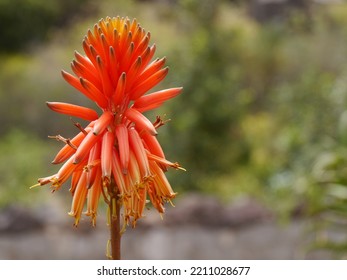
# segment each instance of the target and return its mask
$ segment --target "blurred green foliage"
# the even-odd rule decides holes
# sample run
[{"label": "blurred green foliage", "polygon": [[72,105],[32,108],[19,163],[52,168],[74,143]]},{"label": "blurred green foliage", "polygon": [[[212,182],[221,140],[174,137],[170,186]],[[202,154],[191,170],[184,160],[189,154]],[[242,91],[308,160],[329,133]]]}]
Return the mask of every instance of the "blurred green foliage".
[{"label": "blurred green foliage", "polygon": [[[321,248],[333,242],[328,233],[323,241],[322,234],[346,219],[347,151],[347,3],[323,5],[313,3],[309,12],[296,10],[284,19],[260,23],[249,16],[246,1],[181,0],[175,1],[99,1],[90,17],[79,17],[81,1],[57,1],[52,5],[40,0],[20,1],[37,20],[31,23],[25,16],[11,25],[12,31],[1,29],[1,50],[20,50],[18,39],[22,44],[44,37],[48,38],[29,52],[2,54],[0,68],[0,116],[2,123],[0,130],[0,145],[2,160],[0,185],[1,189],[0,205],[27,196],[27,189],[21,185],[29,185],[38,177],[48,175],[42,162],[48,163],[47,156],[54,154],[56,150],[50,151],[45,136],[59,134],[69,137],[74,129],[69,119],[49,111],[43,103],[48,100],[65,101],[82,104],[87,101],[60,78],[60,68],[68,69],[75,48],[81,52],[80,43],[86,30],[100,17],[118,15],[136,17],[144,28],[151,31],[152,41],[156,43],[158,56],[167,56],[170,69],[169,76],[160,87],[184,86],[184,93],[149,116],[164,115],[173,120],[160,130],[159,138],[169,159],[178,160],[188,171],[184,173],[168,172],[173,186],[178,192],[201,191],[228,199],[242,195],[254,196],[265,203],[283,218],[289,218],[299,209],[321,221],[327,217],[327,222],[314,226],[317,236],[317,247]],[[9,9],[17,2],[0,0],[0,24],[9,21],[10,12],[1,8],[5,3]],[[41,30],[33,25],[55,26],[54,31]],[[71,18],[78,18],[69,25],[58,25],[60,21],[71,22]],[[37,36],[27,31],[29,26],[37,31]],[[65,5],[71,5],[62,19]],[[25,132],[30,130],[30,138]]]},{"label": "blurred green foliage", "polygon": [[51,32],[53,28],[61,27],[70,23],[75,15],[83,12],[87,12],[85,8],[87,0],[53,0],[49,1],[35,0],[0,0],[0,39],[0,52],[13,52],[25,50],[28,46],[28,44],[36,44],[51,37],[50,31]]},{"label": "blurred green foliage", "polygon": [[24,133],[23,131],[14,129],[0,139],[0,172],[1,176],[0,185],[0,207],[11,203],[20,204],[24,204],[28,206],[40,205],[40,199],[48,192],[44,190],[41,194],[29,189],[30,186],[35,184],[35,179],[33,182],[33,178],[43,177],[41,172],[53,172],[47,166],[47,162],[49,162],[49,157],[50,145],[37,138],[36,136],[29,133]]}]

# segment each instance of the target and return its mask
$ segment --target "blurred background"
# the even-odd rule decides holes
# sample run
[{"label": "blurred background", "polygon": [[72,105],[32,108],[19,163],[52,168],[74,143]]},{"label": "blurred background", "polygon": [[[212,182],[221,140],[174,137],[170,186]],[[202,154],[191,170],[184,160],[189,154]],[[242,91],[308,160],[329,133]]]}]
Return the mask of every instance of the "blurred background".
[{"label": "blurred background", "polygon": [[347,259],[347,2],[340,0],[140,0],[135,1],[89,0],[0,0],[0,259],[104,259],[108,230],[102,209],[95,229],[86,218],[77,229],[72,226],[74,220],[67,215],[71,201],[68,185],[52,195],[48,187],[29,190],[38,178],[54,174],[59,167],[49,164],[61,145],[46,136],[61,134],[66,137],[74,135],[75,129],[69,118],[52,112],[45,106],[45,101],[60,101],[81,104],[88,102],[61,78],[60,69],[69,71],[74,49],[83,52],[81,44],[84,34],[101,17],[120,15],[138,19],[142,27],[151,32],[151,42],[157,44],[157,57],[166,56],[170,72],[160,88],[184,86],[184,93],[148,116],[164,115],[173,120],[159,130],[159,138],[169,159],[180,162],[188,172],[168,171],[169,179],[178,196],[174,208],[169,204],[163,221],[154,210],[148,210],[136,229],[128,228],[123,239],[123,259]]}]

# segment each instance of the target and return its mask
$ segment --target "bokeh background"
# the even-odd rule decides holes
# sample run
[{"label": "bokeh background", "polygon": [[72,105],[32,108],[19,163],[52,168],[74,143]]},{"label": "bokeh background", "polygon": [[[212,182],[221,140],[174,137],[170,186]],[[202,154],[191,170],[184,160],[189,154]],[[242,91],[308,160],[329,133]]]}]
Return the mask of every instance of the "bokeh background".
[{"label": "bokeh background", "polygon": [[174,189],[179,193],[174,208],[169,204],[163,220],[151,209],[135,230],[128,228],[123,239],[123,258],[131,259],[347,259],[347,4],[341,0],[138,0],[99,0],[0,0],[0,259],[104,259],[108,232],[102,206],[96,229],[91,228],[86,218],[76,230],[68,214],[71,199],[67,186],[53,195],[47,187],[28,190],[39,178],[55,173],[59,167],[49,164],[62,145],[46,136],[61,134],[66,137],[74,136],[75,130],[70,118],[51,112],[45,105],[45,101],[60,101],[89,105],[87,101],[61,78],[60,69],[69,70],[74,50],[82,51],[81,42],[85,33],[100,17],[121,15],[137,19],[144,28],[152,33],[151,42],[157,44],[157,57],[166,56],[170,71],[168,77],[158,88],[184,86],[184,93],[148,116],[163,115],[173,120],[160,130],[159,138],[169,159],[180,162],[188,172],[171,171],[167,174]]}]

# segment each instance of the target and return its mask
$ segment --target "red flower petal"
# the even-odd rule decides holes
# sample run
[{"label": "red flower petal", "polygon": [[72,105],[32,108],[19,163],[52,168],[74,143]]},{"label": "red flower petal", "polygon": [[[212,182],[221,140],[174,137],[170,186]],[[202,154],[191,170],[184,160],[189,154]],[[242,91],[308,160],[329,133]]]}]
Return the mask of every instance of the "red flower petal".
[{"label": "red flower petal", "polygon": [[115,131],[118,142],[118,147],[120,158],[120,162],[123,174],[127,174],[127,171],[129,163],[129,146],[128,131],[127,127],[123,124],[120,124],[115,127]]},{"label": "red flower petal", "polygon": [[114,148],[113,147],[112,158],[112,173],[115,180],[121,196],[122,195],[125,193],[127,193],[127,186],[126,186],[123,173],[122,173],[120,161],[119,159],[117,150]]},{"label": "red flower petal", "polygon": [[151,173],[149,167],[148,159],[141,139],[138,133],[134,128],[130,128],[129,131],[129,137],[131,148],[134,153],[138,163],[142,177],[149,177]]},{"label": "red flower petal", "polygon": [[86,185],[87,175],[85,171],[82,174],[75,191],[73,198],[71,210],[68,214],[71,216],[75,217],[75,221],[74,226],[77,226],[79,222],[80,218],[83,208],[87,195],[88,190]]},{"label": "red flower petal", "polygon": [[[134,108],[147,108],[154,105],[161,104],[169,99],[170,99],[176,96],[181,93],[182,89],[181,87],[179,88],[172,88],[159,91],[142,96],[134,101]],[[154,108],[156,107],[152,107],[150,108]]]},{"label": "red flower petal", "polygon": [[105,111],[95,123],[93,130],[93,132],[96,136],[97,135],[103,132],[111,122],[113,119],[114,115],[109,111]]},{"label": "red flower petal", "polygon": [[157,132],[155,128],[151,122],[143,115],[140,112],[133,108],[128,108],[125,113],[125,117],[129,119],[131,121],[135,123],[135,126],[138,131],[141,132],[141,130],[147,131],[148,132],[152,135],[157,135]]},{"label": "red flower petal", "polygon": [[96,179],[96,176],[100,167],[101,144],[101,141],[97,141],[93,147],[91,149],[89,155],[87,168],[88,172],[87,177],[87,185],[89,189],[94,183]]},{"label": "red flower petal", "polygon": [[166,68],[160,70],[155,73],[148,78],[144,81],[140,83],[131,91],[130,96],[131,100],[135,100],[140,97],[144,94],[149,90],[155,86],[165,78],[169,70],[167,66]]},{"label": "red flower petal", "polygon": [[97,87],[86,79],[80,78],[79,81],[82,87],[85,89],[84,94],[89,98],[98,104],[98,106],[102,108],[106,108],[108,104],[108,103],[105,97]]},{"label": "red flower petal", "polygon": [[85,138],[83,140],[77,150],[75,154],[72,158],[73,160],[73,164],[77,164],[79,163],[89,155],[90,150],[100,138],[100,137],[102,134],[97,135],[93,134],[95,133],[89,132]]},{"label": "red flower petal", "polygon": [[116,89],[112,97],[112,99],[114,106],[120,105],[122,100],[124,99],[124,95],[126,83],[126,74],[124,71],[119,78]]},{"label": "red flower petal", "polygon": [[98,115],[94,110],[84,107],[67,103],[57,102],[46,102],[47,106],[52,110],[59,113],[68,115],[78,117],[83,119],[92,121],[97,119]]},{"label": "red flower petal", "polygon": [[104,135],[103,135],[101,151],[101,165],[103,181],[107,183],[110,183],[111,179],[112,163],[112,152],[114,144],[114,136],[113,132],[109,131],[106,131]]}]

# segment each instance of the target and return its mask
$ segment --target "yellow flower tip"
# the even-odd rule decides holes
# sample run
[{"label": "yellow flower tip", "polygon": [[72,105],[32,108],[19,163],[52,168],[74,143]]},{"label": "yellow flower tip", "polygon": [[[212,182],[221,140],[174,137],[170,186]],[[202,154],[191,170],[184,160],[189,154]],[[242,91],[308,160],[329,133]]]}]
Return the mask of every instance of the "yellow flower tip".
[{"label": "yellow flower tip", "polygon": [[83,213],[87,216],[90,216],[91,218],[91,225],[92,227],[96,227],[96,216],[97,216],[95,211],[87,211]]},{"label": "yellow flower tip", "polygon": [[77,214],[77,213],[73,211],[69,211],[71,212],[68,212],[68,215],[75,218],[75,220],[73,226],[76,227],[78,226],[80,219],[80,218]]},{"label": "yellow flower tip", "polygon": [[120,231],[120,235],[122,235],[126,232],[126,228],[127,224],[125,221],[124,219],[122,227]]},{"label": "yellow flower tip", "polygon": [[186,172],[187,170],[186,169],[182,167],[177,163],[178,166],[176,167],[175,168],[179,170],[184,171]]},{"label": "yellow flower tip", "polygon": [[[171,199],[168,200],[168,201],[172,207],[176,207],[175,206]],[[176,193],[175,193],[173,199],[176,195]]]},{"label": "yellow flower tip", "polygon": [[38,183],[42,186],[55,181],[56,179],[56,175],[52,175],[47,177],[41,178],[38,179]]},{"label": "yellow flower tip", "polygon": [[77,214],[73,211],[69,211],[71,212],[68,212],[68,215],[72,217],[75,217],[76,215]]},{"label": "yellow flower tip", "polygon": [[34,185],[29,188],[30,189],[31,189],[41,186],[43,186],[39,183],[38,183]]},{"label": "yellow flower tip", "polygon": [[57,182],[53,182],[53,183],[51,187],[52,189],[52,193],[60,189],[62,185],[61,184],[58,180]]},{"label": "yellow flower tip", "polygon": [[93,226],[95,229],[96,225],[96,217],[93,217],[91,221],[92,228]]}]

